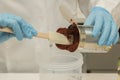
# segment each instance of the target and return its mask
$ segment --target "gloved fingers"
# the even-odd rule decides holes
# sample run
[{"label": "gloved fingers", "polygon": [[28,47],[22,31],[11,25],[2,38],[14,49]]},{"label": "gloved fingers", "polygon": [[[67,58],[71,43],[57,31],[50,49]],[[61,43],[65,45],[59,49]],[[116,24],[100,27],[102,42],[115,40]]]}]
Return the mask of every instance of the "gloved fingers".
[{"label": "gloved fingers", "polygon": [[31,25],[24,20],[20,17],[19,16],[15,18],[18,22],[20,25],[22,29],[24,34],[26,35],[24,36],[30,39],[34,36],[38,35],[37,34],[37,31],[31,26],[33,25]]},{"label": "gloved fingers", "polygon": [[2,43],[10,38],[14,36],[13,34],[4,32],[1,32],[0,35],[0,43]]},{"label": "gloved fingers", "polygon": [[[24,25],[24,28],[22,28],[25,37],[31,39],[32,37],[37,35],[37,31],[36,30],[32,28],[30,24],[26,24],[26,25]],[[23,26],[22,27],[23,27]]]},{"label": "gloved fingers", "polygon": [[91,13],[87,18],[84,24],[85,25],[94,25],[95,19],[95,15]]},{"label": "gloved fingers", "polygon": [[112,45],[116,37],[116,36],[118,33],[117,34],[118,31],[116,23],[115,23],[113,20],[112,25],[110,36],[108,40],[107,45]]},{"label": "gloved fingers", "polygon": [[23,39],[23,35],[18,23],[14,20],[10,19],[0,19],[0,26],[4,26],[2,27],[6,26],[9,27],[13,29],[13,33],[16,37],[18,40],[22,40]]},{"label": "gloved fingers", "polygon": [[119,40],[119,32],[118,32],[116,37],[115,38],[114,43],[113,41],[114,46]]},{"label": "gloved fingers", "polygon": [[31,29],[30,27],[32,35],[35,36],[38,34],[36,30],[30,25]]},{"label": "gloved fingers", "polygon": [[111,29],[111,21],[106,19],[105,17],[104,22],[104,24],[102,28],[103,28],[101,32],[101,34],[98,44],[101,45],[106,45],[107,43],[107,41],[109,37]]},{"label": "gloved fingers", "polygon": [[0,26],[4,26],[2,27],[6,26],[9,27],[13,29],[13,33],[16,37],[18,40],[22,40],[24,38],[22,37],[30,38],[31,40],[32,37],[37,35],[37,31],[32,27],[33,26],[29,24],[25,21],[24,20],[24,19],[18,16],[10,14],[2,14],[0,15],[1,25]]},{"label": "gloved fingers", "polygon": [[101,30],[103,27],[103,18],[101,16],[97,16],[95,20],[95,25],[94,23],[93,31],[92,35],[95,37],[100,35]]},{"label": "gloved fingers", "polygon": [[27,38],[31,39],[32,37],[31,29],[29,28],[24,29],[27,31],[24,33],[26,38]]},{"label": "gloved fingers", "polygon": [[[37,31],[31,26],[33,25],[28,24],[22,17],[10,14],[3,14],[3,16],[2,14],[3,18],[11,19],[16,21],[19,25],[19,26],[22,31],[23,36],[27,38],[32,38],[32,37],[37,35]],[[28,31],[27,32],[27,30],[28,30]]]}]

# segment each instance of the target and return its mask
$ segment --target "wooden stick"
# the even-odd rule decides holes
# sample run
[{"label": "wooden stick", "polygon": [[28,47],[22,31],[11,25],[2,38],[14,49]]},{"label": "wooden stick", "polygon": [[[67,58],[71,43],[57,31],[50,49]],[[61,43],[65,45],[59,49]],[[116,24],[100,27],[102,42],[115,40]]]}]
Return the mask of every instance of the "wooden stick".
[{"label": "wooden stick", "polygon": [[4,28],[0,27],[0,32],[2,32],[13,33],[12,29],[6,27]]},{"label": "wooden stick", "polygon": [[49,35],[50,34],[46,33],[39,32],[36,37],[40,38],[49,39]]},{"label": "wooden stick", "polygon": [[[36,37],[40,38],[49,39],[49,33],[45,33],[39,32]],[[12,29],[6,27],[2,28],[1,26],[0,31],[1,32],[13,33]]]},{"label": "wooden stick", "polygon": [[[38,36],[34,36],[36,37],[50,40],[52,42],[60,44],[68,44],[66,45],[71,44],[69,40],[63,35],[59,33],[53,32],[44,33],[40,32],[36,35]],[[2,32],[13,33],[12,29],[5,27],[0,27],[0,31]]]}]

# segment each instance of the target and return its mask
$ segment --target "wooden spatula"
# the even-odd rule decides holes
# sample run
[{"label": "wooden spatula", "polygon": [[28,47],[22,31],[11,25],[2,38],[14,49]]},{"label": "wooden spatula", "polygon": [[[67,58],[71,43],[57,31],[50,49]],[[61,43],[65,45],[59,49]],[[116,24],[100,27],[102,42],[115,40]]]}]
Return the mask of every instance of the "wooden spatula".
[{"label": "wooden spatula", "polygon": [[[45,33],[40,32],[36,35],[38,36],[34,36],[36,37],[50,40],[52,42],[59,44],[63,44],[67,45],[71,44],[69,40],[63,35],[59,33],[55,32],[51,32]],[[0,27],[0,32],[2,32],[13,33],[13,32],[10,28],[4,27]]]}]

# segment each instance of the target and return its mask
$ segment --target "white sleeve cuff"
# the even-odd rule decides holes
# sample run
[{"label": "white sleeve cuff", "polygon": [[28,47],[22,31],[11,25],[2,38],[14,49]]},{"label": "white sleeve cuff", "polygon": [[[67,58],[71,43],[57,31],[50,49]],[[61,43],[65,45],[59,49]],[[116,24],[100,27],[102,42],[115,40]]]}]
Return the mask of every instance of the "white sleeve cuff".
[{"label": "white sleeve cuff", "polygon": [[102,0],[98,1],[98,2],[96,6],[102,7],[109,11],[111,13],[114,8],[120,3],[120,0]]}]

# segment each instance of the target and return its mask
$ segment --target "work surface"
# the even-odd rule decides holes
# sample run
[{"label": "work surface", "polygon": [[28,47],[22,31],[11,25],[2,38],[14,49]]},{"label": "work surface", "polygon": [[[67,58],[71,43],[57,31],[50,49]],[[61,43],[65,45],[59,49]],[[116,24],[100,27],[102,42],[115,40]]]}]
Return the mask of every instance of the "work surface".
[{"label": "work surface", "polygon": [[[39,78],[39,74],[37,73],[0,73],[0,80],[41,80]],[[117,74],[109,73],[91,73],[89,74],[83,74],[82,76],[82,80],[117,80],[117,76],[118,78]]]}]

